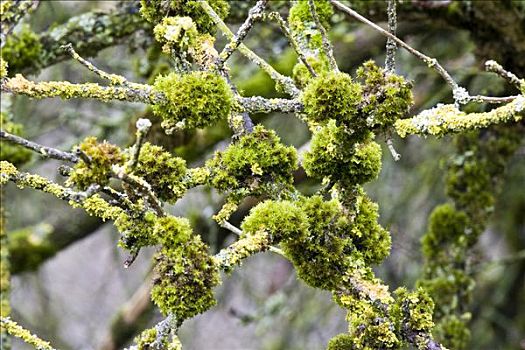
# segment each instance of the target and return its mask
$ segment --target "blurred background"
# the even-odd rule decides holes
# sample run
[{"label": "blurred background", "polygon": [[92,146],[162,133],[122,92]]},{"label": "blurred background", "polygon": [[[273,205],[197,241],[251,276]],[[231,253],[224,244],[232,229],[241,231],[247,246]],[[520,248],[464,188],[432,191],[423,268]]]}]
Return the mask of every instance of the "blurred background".
[{"label": "blurred background", "polygon": [[[138,331],[158,322],[162,317],[149,301],[151,259],[154,249],[144,250],[129,269],[123,269],[124,254],[116,245],[119,235],[110,223],[102,223],[50,196],[31,190],[20,190],[9,183],[3,197],[8,235],[12,240],[29,235],[32,246],[19,245],[18,260],[13,260],[12,295],[12,318],[60,349],[114,349],[129,345]],[[184,323],[179,334],[185,350],[268,350],[323,349],[330,338],[346,330],[345,312],[332,301],[330,294],[309,287],[297,279],[291,264],[278,255],[267,252],[253,257],[229,276],[224,276],[222,285],[216,290],[218,305],[208,312]],[[477,282],[472,306],[471,349],[525,349],[525,150],[523,146],[509,162],[502,191],[498,195],[492,220],[476,247],[473,262]],[[393,290],[402,285],[412,288],[421,271],[420,237],[425,233],[428,215],[436,205],[446,202],[444,183],[446,161],[455,154],[451,137],[392,139],[402,159],[395,163],[386,147],[384,134],[377,137],[383,148],[383,166],[379,179],[365,186],[371,198],[380,204],[380,223],[391,231],[393,242],[391,256],[375,271]],[[134,142],[135,122],[139,117],[151,118],[155,125],[148,138],[196,166],[229,143],[231,135],[226,123],[202,130],[180,132],[169,136],[160,133],[159,122],[144,105],[119,102],[104,103],[96,101],[48,99],[40,101],[2,95],[2,108],[11,108],[16,123],[24,124],[24,137],[42,144],[66,150],[91,134],[125,148]],[[413,47],[439,60],[458,82],[473,94],[506,95],[510,89],[503,79],[481,70],[490,53],[477,51],[477,42],[470,31],[424,14],[422,6],[417,13],[420,17],[399,13],[398,35]],[[159,47],[153,42],[150,28],[139,30],[89,59],[106,72],[124,75],[130,81],[145,82],[169,68],[169,58],[159,55]],[[335,12],[330,33],[341,70],[352,73],[366,60],[373,59],[381,66],[384,61],[385,39],[374,31]],[[210,217],[221,207],[223,198],[214,191],[199,186],[167,211],[176,215],[187,216],[213,252],[236,240],[232,234],[218,227]],[[452,103],[450,89],[435,72],[401,49],[396,56],[396,71],[414,83],[415,104],[411,110],[411,115],[440,103]],[[27,22],[36,33],[44,32],[88,11],[115,11],[118,1],[43,1]],[[245,43],[282,73],[290,75],[297,58],[275,25],[258,23],[249,34]],[[244,95],[279,96],[268,76],[236,52],[229,65],[235,82]],[[253,116],[253,120],[277,131],[283,142],[301,148],[311,136],[306,125],[294,116],[274,114]],[[34,80],[66,80],[74,82],[100,82],[96,76],[74,61],[65,61],[30,75]],[[65,179],[56,172],[59,163],[34,156],[22,169],[61,182]],[[242,22],[250,1],[232,2],[233,13],[228,22],[234,30]],[[296,183],[301,192],[311,193],[319,188],[319,183],[306,179],[304,173],[297,172]],[[246,200],[231,221],[236,226],[256,200]],[[270,1],[270,7],[286,15],[289,7],[282,1]],[[26,349],[27,345],[14,341],[13,349]],[[217,46],[222,48],[225,40],[218,35]],[[502,46],[509,45],[503,38],[494,37]],[[369,12],[370,17],[381,19],[379,13]],[[486,107],[478,105],[466,108],[481,110]],[[50,241],[51,247],[37,244]],[[513,71],[524,77],[524,71]]]}]

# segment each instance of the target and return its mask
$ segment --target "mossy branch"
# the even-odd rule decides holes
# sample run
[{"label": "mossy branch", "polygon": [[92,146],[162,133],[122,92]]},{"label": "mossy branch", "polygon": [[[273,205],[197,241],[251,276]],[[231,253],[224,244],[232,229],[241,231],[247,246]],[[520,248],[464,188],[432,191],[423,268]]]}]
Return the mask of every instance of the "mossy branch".
[{"label": "mossy branch", "polygon": [[478,113],[467,113],[460,111],[453,105],[441,105],[431,109],[423,111],[417,116],[407,119],[400,119],[396,121],[394,127],[398,135],[402,137],[412,134],[442,136],[446,134],[463,132],[465,131],[486,128],[492,125],[513,122],[518,122],[522,120],[525,115],[525,96],[519,96],[513,101],[504,106],[496,108],[488,112]]},{"label": "mossy branch", "polygon": [[36,350],[55,350],[50,344],[50,343],[41,339],[35,335],[31,334],[30,332],[19,325],[7,317],[1,317],[0,322],[2,329],[5,329],[7,333],[15,337],[20,339],[26,343],[33,346]]}]

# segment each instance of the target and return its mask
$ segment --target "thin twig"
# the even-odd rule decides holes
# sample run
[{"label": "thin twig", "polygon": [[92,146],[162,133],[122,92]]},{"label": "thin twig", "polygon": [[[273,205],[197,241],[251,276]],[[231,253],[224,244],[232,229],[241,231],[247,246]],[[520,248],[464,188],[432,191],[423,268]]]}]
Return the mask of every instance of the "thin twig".
[{"label": "thin twig", "polygon": [[487,71],[496,73],[497,74],[519,89],[521,88],[522,84],[525,84],[525,80],[524,79],[520,79],[514,74],[506,70],[499,64],[495,61],[493,60],[489,60],[485,62],[485,67]]},{"label": "thin twig", "polygon": [[333,53],[333,50],[326,31],[320,20],[316,10],[314,0],[308,0],[308,2],[311,14],[315,22],[317,28],[321,34],[323,45],[323,50],[328,58],[331,67],[334,72],[339,72],[339,69]]},{"label": "thin twig", "polygon": [[[395,72],[395,57],[397,46],[395,42],[390,38],[387,39],[386,50],[385,67],[386,71],[391,72]],[[387,10],[388,18],[388,30],[392,35],[396,35],[397,24],[396,7],[396,0],[388,0]]]},{"label": "thin twig", "polygon": [[392,139],[389,136],[386,141],[387,146],[394,160],[395,161],[399,161],[401,157],[401,156],[395,149],[393,145]]},{"label": "thin twig", "polygon": [[220,225],[224,228],[230,231],[236,235],[240,237],[242,234],[242,230],[241,230],[227,221],[223,221]]},{"label": "thin twig", "polygon": [[95,66],[90,62],[81,57],[73,48],[72,43],[65,44],[60,47],[69,54],[74,59],[91,71],[103,79],[107,80],[113,85],[119,85],[128,86],[129,84],[125,77],[119,75],[107,73],[100,69]]},{"label": "thin twig", "polygon": [[67,152],[61,151],[57,149],[41,145],[18,136],[9,133],[3,130],[0,130],[0,139],[8,141],[14,143],[31,150],[39,154],[44,157],[66,161],[74,163],[78,162],[79,158],[75,155],[71,153]]},{"label": "thin twig", "polygon": [[253,26],[256,16],[263,12],[269,0],[259,0],[254,7],[249,10],[248,16],[243,24],[239,28],[232,41],[228,43],[219,56],[220,57],[220,61],[219,65],[222,66],[224,64],[245,38],[248,33]]},{"label": "thin twig", "polygon": [[[467,91],[467,90],[457,84],[452,77],[441,65],[437,60],[426,55],[415,49],[394,35],[366,18],[337,0],[329,0],[335,7],[371,27],[386,37],[390,39],[423,61],[431,68],[435,69],[451,87],[455,101],[459,104],[464,104],[471,101],[493,103],[501,103],[503,102],[502,98],[489,97],[485,96],[470,96]],[[505,99],[511,100],[515,98],[512,96]]]},{"label": "thin twig", "polygon": [[[276,83],[282,87],[282,89],[293,97],[299,96],[300,90],[295,85],[292,79],[279,73],[267,62],[256,54],[241,42],[238,47],[238,51],[266,72]],[[235,36],[228,27],[207,2],[206,0],[201,0],[199,3],[204,11],[207,13],[218,28],[229,40],[234,40]]]},{"label": "thin twig", "polygon": [[149,119],[139,118],[136,123],[137,130],[136,135],[136,140],[135,144],[132,149],[132,154],[131,161],[129,165],[129,168],[131,172],[135,169],[138,163],[140,152],[146,136],[148,132],[152,125],[151,121]]},{"label": "thin twig", "polygon": [[314,78],[318,75],[313,68],[307,60],[305,55],[303,51],[299,47],[297,42],[293,36],[281,15],[277,12],[272,12],[265,16],[260,16],[261,19],[267,19],[276,22],[279,26],[281,30],[290,43],[292,47],[297,54],[302,63],[303,63],[309,72]]}]

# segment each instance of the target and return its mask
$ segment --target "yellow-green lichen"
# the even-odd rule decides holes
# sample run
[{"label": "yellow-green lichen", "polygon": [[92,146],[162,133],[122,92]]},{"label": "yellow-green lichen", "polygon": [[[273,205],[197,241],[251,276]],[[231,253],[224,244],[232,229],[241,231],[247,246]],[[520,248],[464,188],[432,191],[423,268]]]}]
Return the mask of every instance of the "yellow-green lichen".
[{"label": "yellow-green lichen", "polygon": [[7,77],[8,73],[8,62],[1,57],[0,58],[0,78],[2,78]]},{"label": "yellow-green lichen", "polygon": [[213,124],[220,120],[226,119],[230,114],[233,103],[233,93],[224,79],[216,74],[208,72],[195,71],[181,75],[173,72],[166,76],[160,76],[155,80],[154,89],[164,94],[167,101],[153,105],[153,112],[163,119],[163,127],[170,129],[179,127],[196,128],[202,128]]},{"label": "yellow-green lichen", "polygon": [[399,323],[398,328],[401,330],[409,330],[412,332],[421,332],[430,333],[434,325],[432,318],[434,307],[434,303],[424,288],[419,288],[412,292],[408,292],[405,288],[400,288],[395,291],[396,299],[396,305],[393,307],[392,316],[397,319]]},{"label": "yellow-green lichen", "polygon": [[162,200],[173,203],[184,195],[186,189],[183,180],[186,174],[186,163],[184,159],[172,156],[169,152],[167,152],[161,147],[146,142],[141,147],[137,165],[132,174],[141,177],[149,183],[157,196]]},{"label": "yellow-green lichen", "polygon": [[244,238],[240,239],[227,247],[221,250],[218,254],[214,256],[214,261],[218,267],[226,272],[231,272],[235,266],[240,265],[243,260],[257,253],[267,251],[271,244],[269,234],[265,231],[259,231],[255,234],[246,235]]},{"label": "yellow-green lichen", "polygon": [[284,195],[283,190],[291,190],[293,181],[293,172],[297,167],[297,153],[295,148],[284,146],[274,131],[265,129],[261,126],[256,126],[252,132],[243,136],[236,142],[231,144],[226,150],[216,153],[214,157],[206,163],[211,172],[210,185],[222,192],[243,190],[254,195],[260,195],[265,194],[276,197]]},{"label": "yellow-green lichen", "polygon": [[125,160],[124,155],[118,147],[105,141],[101,143],[97,142],[96,137],[87,137],[77,147],[89,157],[89,164],[80,159],[73,169],[67,181],[68,184],[73,184],[82,190],[86,190],[91,184],[98,184],[102,186],[107,185],[112,174],[112,165],[122,165]]},{"label": "yellow-green lichen", "polygon": [[180,51],[186,51],[191,44],[197,38],[198,32],[194,23],[190,17],[165,17],[160,24],[156,25],[154,29],[155,39],[159,42],[164,44],[163,48],[163,52],[170,54],[172,49]]},{"label": "yellow-green lichen", "polygon": [[[154,23],[159,23],[164,17],[173,16],[184,16],[191,17],[195,23],[199,32],[215,33],[215,26],[212,20],[202,9],[199,1],[193,0],[141,0],[140,14],[149,22]],[[225,0],[212,0],[207,2],[219,16],[219,17],[224,19],[227,15],[229,10],[229,3]]]},{"label": "yellow-green lichen", "polygon": [[35,335],[31,334],[30,332],[19,325],[17,323],[6,317],[1,317],[0,322],[1,328],[5,330],[10,335],[17,338],[39,350],[54,350],[50,343],[39,338]]},{"label": "yellow-green lichen", "polygon": [[[134,339],[136,346],[136,350],[151,350],[157,346],[165,350],[182,350],[182,345],[178,337],[174,334],[165,336],[166,337],[160,337],[156,328],[150,328],[141,332],[141,334]],[[171,341],[168,339],[171,338]]]}]

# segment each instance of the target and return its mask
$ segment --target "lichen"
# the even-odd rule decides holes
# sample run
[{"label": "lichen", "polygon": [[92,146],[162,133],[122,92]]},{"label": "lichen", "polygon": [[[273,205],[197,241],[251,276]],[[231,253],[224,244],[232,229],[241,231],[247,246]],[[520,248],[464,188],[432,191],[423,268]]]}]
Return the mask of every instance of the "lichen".
[{"label": "lichen", "polygon": [[137,165],[133,172],[137,176],[141,177],[148,182],[159,199],[172,203],[183,196],[186,190],[183,180],[187,172],[186,163],[184,159],[172,156],[169,152],[167,152],[161,147],[146,142],[141,147]]},{"label": "lichen", "polygon": [[[182,350],[182,345],[179,339],[176,335],[172,335],[163,337],[160,337],[156,328],[150,328],[140,332],[142,333],[133,340],[136,344],[136,350],[149,350],[154,348],[159,347],[166,350]],[[169,338],[172,338],[170,342]]]},{"label": "lichen", "polygon": [[398,328],[403,331],[410,330],[410,332],[423,332],[430,333],[434,325],[432,318],[434,303],[424,288],[419,288],[412,292],[408,292],[405,288],[400,288],[395,291],[396,301],[392,311],[392,316],[399,321]]},{"label": "lichen", "polygon": [[105,141],[101,143],[97,142],[96,137],[86,137],[77,147],[89,157],[89,164],[81,159],[74,167],[67,181],[67,184],[72,184],[85,191],[91,184],[98,184],[102,186],[107,185],[112,173],[112,165],[122,165],[125,160],[125,156],[118,147]]},{"label": "lichen", "polygon": [[0,79],[6,77],[7,77],[8,73],[8,62],[1,57],[0,58]]},{"label": "lichen", "polygon": [[196,39],[198,32],[194,23],[190,17],[164,17],[161,23],[155,26],[154,31],[155,39],[159,42],[164,44],[163,48],[163,52],[170,54],[172,49],[180,51],[186,51],[188,48]]},{"label": "lichen", "polygon": [[252,132],[243,136],[237,141],[233,143],[224,151],[216,152],[213,158],[207,161],[206,165],[210,170],[211,174],[209,184],[222,192],[244,190],[246,194],[259,195],[265,194],[275,197],[285,196],[285,190],[292,190],[293,177],[292,173],[297,167],[297,153],[295,148],[283,145],[274,131],[265,129],[261,126],[256,126]]},{"label": "lichen", "polygon": [[183,126],[187,128],[202,128],[213,124],[220,120],[226,119],[230,113],[233,103],[233,93],[224,79],[216,74],[208,72],[200,72],[197,71],[182,75],[175,73],[171,73],[166,76],[160,76],[155,80],[154,89],[159,92],[163,93],[167,99],[167,102],[160,102],[152,106],[154,113],[163,119],[162,126],[167,129],[180,127]]},{"label": "lichen", "polygon": [[[152,23],[159,23],[164,17],[173,16],[184,16],[191,17],[195,23],[199,32],[204,32],[213,34],[215,31],[215,26],[212,20],[202,9],[198,1],[192,0],[141,0],[141,5],[140,12],[144,19]],[[208,1],[213,10],[223,19],[227,16],[229,9],[229,5],[227,1],[223,0],[214,0]]]}]

